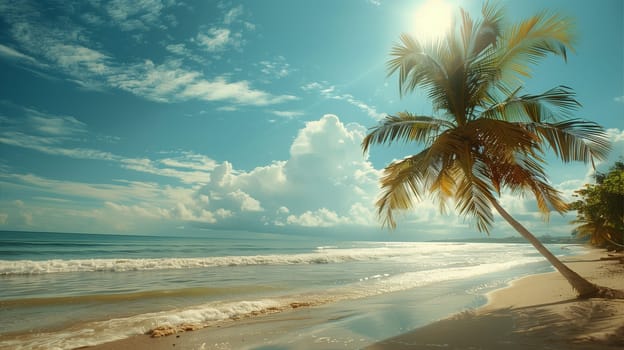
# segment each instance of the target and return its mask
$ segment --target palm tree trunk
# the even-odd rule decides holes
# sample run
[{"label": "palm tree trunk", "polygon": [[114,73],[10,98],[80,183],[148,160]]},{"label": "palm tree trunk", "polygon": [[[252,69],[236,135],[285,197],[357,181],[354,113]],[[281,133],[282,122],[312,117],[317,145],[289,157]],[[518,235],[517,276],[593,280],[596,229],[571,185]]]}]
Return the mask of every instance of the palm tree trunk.
[{"label": "palm tree trunk", "polygon": [[567,280],[580,297],[588,297],[596,295],[599,291],[599,287],[583,278],[564,264],[556,257],[531,233],[521,224],[516,220],[493,198],[492,203],[497,211],[511,226],[534,246]]}]

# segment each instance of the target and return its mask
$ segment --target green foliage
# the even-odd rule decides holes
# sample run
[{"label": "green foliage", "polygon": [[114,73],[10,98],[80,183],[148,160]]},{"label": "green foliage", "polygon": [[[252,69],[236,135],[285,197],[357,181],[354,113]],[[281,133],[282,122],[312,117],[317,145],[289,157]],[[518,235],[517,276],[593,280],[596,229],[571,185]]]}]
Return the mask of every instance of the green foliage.
[{"label": "green foliage", "polygon": [[606,173],[599,173],[595,176],[596,184],[587,184],[581,189],[575,192],[575,196],[579,199],[570,204],[570,208],[577,211],[577,219],[573,222],[577,224],[576,232],[578,237],[589,237],[592,244],[602,247],[619,250],[624,249],[624,162],[619,161]]}]

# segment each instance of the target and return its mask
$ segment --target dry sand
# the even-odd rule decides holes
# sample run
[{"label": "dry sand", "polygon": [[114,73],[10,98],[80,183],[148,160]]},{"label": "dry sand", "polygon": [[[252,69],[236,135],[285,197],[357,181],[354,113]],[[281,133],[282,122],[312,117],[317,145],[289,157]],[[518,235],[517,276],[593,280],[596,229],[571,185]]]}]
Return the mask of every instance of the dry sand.
[{"label": "dry sand", "polygon": [[[566,281],[557,273],[537,274],[515,281],[510,287],[490,293],[488,305],[475,311],[463,313],[398,336],[367,346],[367,350],[392,349],[446,349],[450,350],[529,349],[624,349],[624,300],[612,300],[596,299],[578,300]],[[297,333],[297,327],[311,326],[327,321],[317,315],[323,311],[316,308],[303,308],[296,310],[250,319],[160,338],[152,338],[146,335],[135,337],[87,348],[91,350],[196,349],[344,349],[344,344],[298,341],[294,338],[292,343],[283,339]],[[624,264],[617,260],[600,260],[608,255],[604,251],[594,250],[590,254],[569,258],[565,262],[574,270],[596,284],[624,290]],[[273,345],[271,339],[282,339],[280,346]],[[358,344],[350,344],[350,348]]]}]

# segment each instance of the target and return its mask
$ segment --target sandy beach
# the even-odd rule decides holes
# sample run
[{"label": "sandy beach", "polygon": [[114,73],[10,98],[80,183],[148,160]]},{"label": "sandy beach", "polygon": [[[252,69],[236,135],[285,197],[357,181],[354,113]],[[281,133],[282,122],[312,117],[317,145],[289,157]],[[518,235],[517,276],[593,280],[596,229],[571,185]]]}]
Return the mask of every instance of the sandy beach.
[{"label": "sandy beach", "polygon": [[[379,342],[365,348],[369,350],[392,349],[546,349],[619,349],[624,348],[624,300],[612,300],[596,299],[578,300],[564,278],[558,273],[534,275],[515,281],[507,288],[495,291],[489,295],[489,301],[487,305],[473,312],[466,312],[399,336]],[[568,258],[564,260],[570,267],[584,277],[596,284],[618,289],[624,289],[624,264],[617,260],[600,260],[608,256],[606,252],[594,249],[590,254]]]},{"label": "sandy beach", "polygon": [[[371,344],[370,339],[351,339],[346,342],[336,342],[329,338],[316,337],[312,334],[298,331],[302,329],[330,325],[342,316],[330,313],[326,307],[301,307],[280,313],[223,323],[217,326],[155,338],[144,335],[87,348],[91,350],[122,349],[309,349],[365,348],[370,350],[381,349],[613,349],[624,347],[624,300],[612,300],[596,299],[578,300],[566,281],[557,273],[546,273],[523,278],[512,283],[509,287],[488,294],[488,304],[478,309],[464,312],[386,340]],[[564,261],[576,271],[596,284],[624,290],[624,265],[618,260],[600,260],[609,256],[604,250],[594,250],[587,255],[568,257]]]}]

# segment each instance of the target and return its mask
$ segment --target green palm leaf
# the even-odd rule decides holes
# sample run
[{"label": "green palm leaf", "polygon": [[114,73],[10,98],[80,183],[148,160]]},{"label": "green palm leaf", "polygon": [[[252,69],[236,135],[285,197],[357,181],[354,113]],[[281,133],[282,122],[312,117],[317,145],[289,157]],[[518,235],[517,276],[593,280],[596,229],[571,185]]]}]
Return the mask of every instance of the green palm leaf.
[{"label": "green palm leaf", "polygon": [[370,129],[369,134],[362,140],[362,147],[365,154],[372,144],[386,144],[398,141],[414,141],[429,144],[436,134],[445,129],[454,126],[451,123],[434,117],[413,115],[407,112],[397,113],[397,116],[388,116],[378,125]]},{"label": "green palm leaf", "polygon": [[575,161],[590,162],[594,165],[594,159],[601,160],[606,159],[611,147],[610,143],[604,130],[601,126],[593,122],[577,119],[572,119],[554,123],[533,123],[527,124],[527,128],[533,131],[545,141],[556,155],[565,162]]}]

